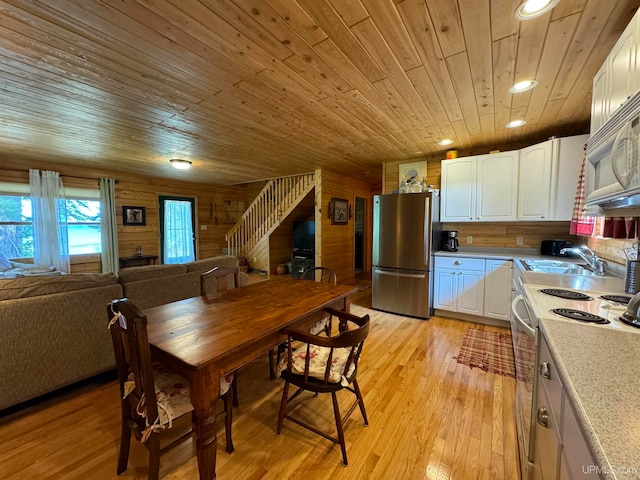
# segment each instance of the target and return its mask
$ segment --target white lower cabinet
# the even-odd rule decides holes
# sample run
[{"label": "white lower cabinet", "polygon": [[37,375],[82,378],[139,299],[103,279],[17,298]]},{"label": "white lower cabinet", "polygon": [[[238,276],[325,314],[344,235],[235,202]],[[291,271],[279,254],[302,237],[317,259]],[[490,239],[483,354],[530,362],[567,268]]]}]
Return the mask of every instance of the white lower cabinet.
[{"label": "white lower cabinet", "polygon": [[493,260],[485,259],[485,266],[484,291],[484,316],[509,321],[511,313],[511,294],[512,272],[512,260]]},{"label": "white lower cabinet", "polygon": [[552,358],[545,337],[541,335],[538,358],[536,410],[533,412],[536,417],[535,434],[535,460],[533,469],[532,480],[575,480],[580,479],[599,480],[602,468],[596,465],[580,427],[572,405],[567,396],[558,376],[556,366]]},{"label": "white lower cabinet", "polygon": [[485,259],[458,257],[436,257],[434,273],[434,308],[482,316],[484,304],[484,279]]}]

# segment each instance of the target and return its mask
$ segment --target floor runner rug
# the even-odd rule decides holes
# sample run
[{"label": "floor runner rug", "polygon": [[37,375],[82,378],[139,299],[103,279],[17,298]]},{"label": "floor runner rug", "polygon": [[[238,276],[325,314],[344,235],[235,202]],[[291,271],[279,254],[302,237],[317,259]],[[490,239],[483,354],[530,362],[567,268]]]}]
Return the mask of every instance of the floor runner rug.
[{"label": "floor runner rug", "polygon": [[462,341],[462,345],[456,359],[458,363],[466,365],[472,368],[479,368],[484,371],[505,376],[515,377],[515,369],[511,335],[507,333],[489,332],[472,328],[468,328],[465,333]]}]

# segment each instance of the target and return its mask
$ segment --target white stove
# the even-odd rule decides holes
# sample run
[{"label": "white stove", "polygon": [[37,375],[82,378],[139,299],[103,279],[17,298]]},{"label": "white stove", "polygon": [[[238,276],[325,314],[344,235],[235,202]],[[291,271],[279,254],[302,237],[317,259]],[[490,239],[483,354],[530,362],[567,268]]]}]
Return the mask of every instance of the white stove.
[{"label": "white stove", "polygon": [[547,286],[525,284],[523,290],[524,295],[527,300],[527,307],[531,308],[531,319],[535,324],[539,318],[546,318],[583,324],[599,328],[612,328],[627,332],[640,333],[640,327],[630,325],[620,320],[620,317],[627,307],[628,300],[632,298],[632,295],[607,292],[574,290],[566,288],[551,288]]}]

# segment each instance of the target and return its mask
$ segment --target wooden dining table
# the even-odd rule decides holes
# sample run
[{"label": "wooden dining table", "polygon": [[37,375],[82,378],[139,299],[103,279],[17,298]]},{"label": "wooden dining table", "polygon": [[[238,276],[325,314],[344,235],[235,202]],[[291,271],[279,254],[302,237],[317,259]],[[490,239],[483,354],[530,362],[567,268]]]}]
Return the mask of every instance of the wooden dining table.
[{"label": "wooden dining table", "polygon": [[234,370],[264,354],[285,340],[282,330],[287,327],[307,328],[326,316],[322,311],[328,306],[349,312],[350,296],[358,290],[353,285],[338,285],[296,279],[291,277],[274,277],[274,278],[216,294],[215,298],[197,297],[146,309],[148,336],[153,357],[190,380],[190,395],[195,414],[194,432],[196,439],[196,453],[200,479],[216,479],[216,453],[217,449],[215,405],[219,397],[219,381],[221,376]]}]

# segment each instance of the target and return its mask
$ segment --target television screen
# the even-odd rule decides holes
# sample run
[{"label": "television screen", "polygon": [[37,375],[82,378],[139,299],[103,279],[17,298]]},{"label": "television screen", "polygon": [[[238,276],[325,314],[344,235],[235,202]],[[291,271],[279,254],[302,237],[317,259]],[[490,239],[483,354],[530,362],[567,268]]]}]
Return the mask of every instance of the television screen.
[{"label": "television screen", "polygon": [[312,220],[308,221],[299,221],[293,222],[293,246],[295,250],[313,251],[315,246],[315,221]]}]

